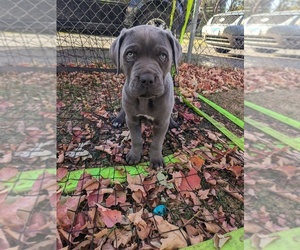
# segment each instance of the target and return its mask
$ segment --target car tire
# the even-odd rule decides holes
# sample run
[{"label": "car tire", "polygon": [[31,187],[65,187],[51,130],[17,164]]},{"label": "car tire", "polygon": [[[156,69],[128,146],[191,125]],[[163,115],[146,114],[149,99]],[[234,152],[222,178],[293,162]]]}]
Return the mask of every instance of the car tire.
[{"label": "car tire", "polygon": [[219,48],[214,48],[217,53],[223,53],[224,54],[229,52],[231,50],[227,49]]},{"label": "car tire", "polygon": [[[170,22],[170,16],[165,13],[158,10],[146,10],[148,11],[144,11],[138,18],[137,21],[137,25],[141,25],[146,24],[151,25],[162,28],[163,29],[167,29]],[[178,25],[176,20],[176,16],[174,16],[174,21],[172,27],[172,32],[175,34],[179,33],[179,25]]]},{"label": "car tire", "polygon": [[254,51],[260,53],[273,53],[277,51],[276,49],[272,49],[258,48],[254,48]]}]

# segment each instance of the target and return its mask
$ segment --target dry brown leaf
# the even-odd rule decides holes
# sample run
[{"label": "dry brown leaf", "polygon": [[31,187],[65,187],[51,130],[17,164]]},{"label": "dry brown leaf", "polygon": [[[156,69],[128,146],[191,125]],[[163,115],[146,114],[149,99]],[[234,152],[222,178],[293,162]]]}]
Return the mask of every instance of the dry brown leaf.
[{"label": "dry brown leaf", "polygon": [[190,236],[190,240],[192,246],[193,245],[200,243],[204,241],[204,236],[202,234],[198,234],[200,235]]},{"label": "dry brown leaf", "polygon": [[201,169],[205,161],[203,159],[198,156],[192,156],[190,159],[190,160],[192,164],[192,165],[196,170],[201,171]]},{"label": "dry brown leaf", "polygon": [[9,249],[10,246],[9,242],[6,237],[3,231],[4,230],[0,228],[0,245],[2,249]]},{"label": "dry brown leaf", "polygon": [[205,171],[204,176],[207,182],[213,185],[216,185],[216,180],[212,177],[210,173],[206,172]]},{"label": "dry brown leaf", "polygon": [[133,232],[129,230],[117,229],[115,229],[114,232],[109,234],[109,239],[111,239],[113,243],[113,245],[116,249],[120,249],[120,246],[124,247],[130,243],[131,239],[132,235],[133,237]]},{"label": "dry brown leaf", "polygon": [[242,174],[243,168],[240,166],[235,165],[233,166],[227,167],[228,170],[232,172],[235,176],[237,178],[239,178]]},{"label": "dry brown leaf", "polygon": [[251,239],[251,245],[256,249],[263,249],[271,243],[275,241],[280,238],[278,235],[263,235],[255,233],[255,234],[252,235],[250,239]]},{"label": "dry brown leaf", "polygon": [[4,164],[8,163],[12,161],[12,151],[8,150],[2,151],[1,149],[0,153],[1,157],[0,159],[0,163]]},{"label": "dry brown leaf", "polygon": [[207,199],[208,197],[208,195],[210,191],[211,190],[208,189],[204,190],[199,190],[198,193],[200,199],[203,200]]},{"label": "dry brown leaf", "polygon": [[257,233],[263,230],[263,227],[256,223],[251,222],[249,221],[245,221],[245,226],[244,224],[245,232],[248,233]]},{"label": "dry brown leaf", "polygon": [[176,226],[171,224],[167,221],[163,219],[163,217],[158,216],[154,216],[153,221],[157,227],[160,234],[162,238],[161,240],[162,244],[160,248],[160,250],[171,250],[186,247],[187,245],[186,239],[188,238],[188,237],[184,230],[183,230]]},{"label": "dry brown leaf", "polygon": [[0,171],[0,181],[3,182],[1,181],[6,181],[14,177],[19,173],[17,169],[15,168],[9,167],[5,168],[7,167],[3,168],[1,168]]},{"label": "dry brown leaf", "polygon": [[91,235],[93,236],[88,235],[87,237],[91,239],[92,237],[96,243],[97,242],[102,238],[103,238],[103,237],[108,235],[109,231],[107,228],[104,228],[104,229],[95,234]]},{"label": "dry brown leaf", "polygon": [[142,218],[143,213],[143,209],[142,208],[139,212],[130,214],[129,213],[128,218],[137,228],[137,233],[140,239],[144,240],[145,239],[148,237],[151,229],[151,227],[147,225],[146,220],[145,222]]},{"label": "dry brown leaf", "polygon": [[218,233],[221,229],[220,226],[213,222],[204,222],[206,228],[208,232],[214,233]]},{"label": "dry brown leaf", "polygon": [[300,203],[300,197],[297,195],[293,194],[289,192],[286,192],[284,189],[283,191],[279,190],[276,189],[276,185],[274,184],[273,186],[268,189],[271,192],[280,196],[288,199],[295,202]]},{"label": "dry brown leaf", "polygon": [[112,228],[115,224],[121,222],[122,220],[122,215],[120,211],[111,209],[108,209],[102,206],[98,203],[97,204],[97,210],[100,212],[102,221],[103,221],[108,228]]},{"label": "dry brown leaf", "polygon": [[286,166],[281,166],[274,169],[283,173],[287,176],[287,179],[289,179],[295,176],[299,168],[295,166],[291,166],[290,165]]},{"label": "dry brown leaf", "polygon": [[231,239],[231,236],[229,235],[226,236],[226,235],[215,234],[213,238],[214,246],[217,250],[220,250],[224,245],[227,241]]},{"label": "dry brown leaf", "polygon": [[231,191],[229,187],[229,186],[228,184],[225,188],[224,186],[224,191],[225,191],[235,198],[242,202],[244,202],[243,196],[241,195],[236,191]]}]

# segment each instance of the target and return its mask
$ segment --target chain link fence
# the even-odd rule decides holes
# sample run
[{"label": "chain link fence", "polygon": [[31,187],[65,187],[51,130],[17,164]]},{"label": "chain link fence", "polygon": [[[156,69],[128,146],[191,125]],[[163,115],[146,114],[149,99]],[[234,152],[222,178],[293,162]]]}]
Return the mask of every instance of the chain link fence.
[{"label": "chain link fence", "polygon": [[[194,64],[212,66],[219,65],[225,67],[243,67],[243,29],[242,22],[243,18],[242,3],[229,3],[226,1],[219,3],[215,2],[193,1],[82,1],[65,0],[57,2],[57,27],[59,32],[57,41],[58,49],[58,63],[62,65],[75,64],[84,66],[89,63],[110,63],[108,56],[107,51],[115,37],[118,35],[123,28],[129,28],[133,26],[144,24],[154,25],[158,27],[170,29],[173,33],[180,41],[183,47],[185,61],[193,61]],[[223,32],[226,27],[233,24],[238,26],[238,30],[233,33],[228,35]],[[229,12],[225,16],[226,21],[223,21],[223,14],[212,18],[213,15],[220,13]],[[204,35],[203,33],[203,27],[209,20],[209,25],[205,29]],[[237,11],[231,14],[233,10]]]}]

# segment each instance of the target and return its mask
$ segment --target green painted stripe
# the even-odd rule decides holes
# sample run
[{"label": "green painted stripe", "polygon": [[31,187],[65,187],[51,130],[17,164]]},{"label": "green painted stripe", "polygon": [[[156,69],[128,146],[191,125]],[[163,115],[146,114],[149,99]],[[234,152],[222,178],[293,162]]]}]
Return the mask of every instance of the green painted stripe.
[{"label": "green painted stripe", "polygon": [[[267,250],[278,250],[289,249],[293,250],[295,249],[299,249],[299,241],[296,239],[299,239],[300,231],[300,227],[297,228],[291,229],[283,231],[276,232],[268,235],[265,235],[264,237],[268,236],[269,239],[272,239],[274,236],[274,241],[271,242],[267,245],[260,249]],[[253,243],[250,239],[246,239],[244,242],[244,248],[240,248],[242,249],[253,250],[259,249],[255,247],[254,248]],[[235,249],[238,250],[240,250],[239,249]]]},{"label": "green painted stripe", "polygon": [[188,101],[187,100],[187,99],[180,94],[181,97],[186,105],[195,111],[198,115],[202,116],[206,119],[219,130],[227,137],[233,142],[241,149],[244,150],[244,139],[238,137],[228,130],[225,126],[218,122],[202,111],[197,108]]},{"label": "green painted stripe", "polygon": [[1,185],[5,186],[8,189],[13,193],[19,194],[22,193],[27,192],[31,190],[35,182],[38,180],[46,182],[46,181],[50,183],[49,179],[56,179],[56,169],[51,168],[49,169],[40,169],[24,171],[18,173],[13,177],[9,180],[1,181]]},{"label": "green painted stripe", "polygon": [[253,126],[267,134],[280,141],[299,151],[300,151],[300,138],[291,138],[286,135],[275,130],[270,127],[269,126],[254,120],[248,117],[245,117],[244,119],[246,123],[247,123]]},{"label": "green painted stripe", "polygon": [[244,101],[244,104],[248,107],[249,107],[266,115],[282,122],[297,129],[300,129],[300,122],[298,121],[281,114],[275,112],[271,110],[265,108],[256,104],[252,103],[248,101]]},{"label": "green painted stripe", "polygon": [[237,125],[238,126],[243,129],[244,127],[244,122],[226,110],[219,106],[213,102],[202,96],[203,95],[198,94],[198,98],[202,100],[206,103],[212,107],[220,113],[222,114]]},{"label": "green painted stripe", "polygon": [[[244,235],[244,228],[241,228],[239,229],[225,234],[225,236],[229,236],[229,240],[220,248],[223,250],[239,250],[244,249],[244,239],[243,241]],[[182,250],[215,250],[213,238],[209,240],[205,241],[198,244],[183,248],[180,249]]]},{"label": "green painted stripe", "polygon": [[[299,249],[299,241],[295,240],[299,237],[300,233],[300,227],[295,228],[266,235],[263,237],[267,237],[271,240],[274,236],[274,241],[271,242],[262,248],[265,250],[271,250],[294,249]],[[239,250],[243,249],[252,250],[258,249],[253,246],[253,242],[249,239],[244,240],[244,227],[239,229],[225,234],[225,236],[230,236],[230,239],[220,248],[223,250]],[[205,241],[189,247],[182,248],[179,250],[215,250],[213,238],[209,240]]]}]

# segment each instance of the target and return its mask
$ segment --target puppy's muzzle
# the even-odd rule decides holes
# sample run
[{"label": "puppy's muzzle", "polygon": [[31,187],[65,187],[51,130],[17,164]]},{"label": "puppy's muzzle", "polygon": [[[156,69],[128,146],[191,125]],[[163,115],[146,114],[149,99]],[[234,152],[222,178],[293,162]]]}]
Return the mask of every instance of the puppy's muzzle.
[{"label": "puppy's muzzle", "polygon": [[144,73],[140,75],[139,78],[140,84],[141,84],[145,87],[152,87],[150,86],[154,83],[155,79],[155,76],[151,73]]},{"label": "puppy's muzzle", "polygon": [[163,90],[160,85],[159,81],[156,75],[151,72],[144,72],[137,76],[137,80],[139,83],[140,93],[140,97],[147,98],[151,98],[156,97],[162,94]]}]

